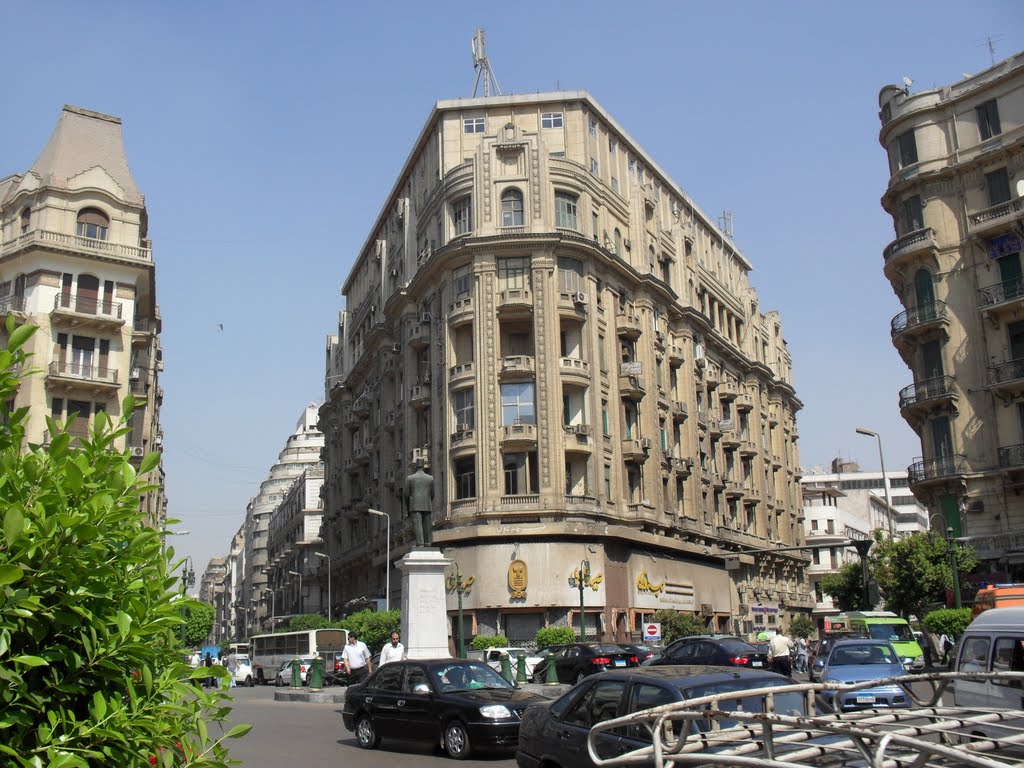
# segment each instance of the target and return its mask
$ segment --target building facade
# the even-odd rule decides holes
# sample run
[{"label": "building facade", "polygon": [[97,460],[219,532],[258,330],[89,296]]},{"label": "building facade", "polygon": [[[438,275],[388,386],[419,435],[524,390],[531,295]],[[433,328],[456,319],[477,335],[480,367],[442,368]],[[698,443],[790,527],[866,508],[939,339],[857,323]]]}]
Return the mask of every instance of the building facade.
[{"label": "building facade", "polygon": [[[434,543],[457,563],[467,635],[499,632],[528,643],[542,625],[580,625],[582,603],[588,637],[627,638],[659,607],[697,611],[716,630],[745,631],[754,624],[750,599],[756,587],[783,615],[811,609],[802,554],[791,552],[748,553],[802,542],[795,414],[801,406],[791,382],[791,362],[777,312],[762,312],[749,279],[751,263],[604,109],[585,91],[441,101],[431,113],[343,287],[347,305],[326,348],[326,396],[319,422],[325,435],[324,534],[343,601],[383,596],[390,568],[391,606],[399,605],[400,573],[392,566],[413,544],[403,499],[405,477],[422,461],[435,480]],[[448,614],[458,609],[458,578],[449,581]]]},{"label": "building facade", "polygon": [[268,533],[269,588],[274,595],[268,627],[276,623],[276,615],[303,614],[327,614],[331,596],[327,562],[320,537],[323,503],[320,492],[323,484],[324,468],[322,462],[308,467],[293,482],[281,501],[271,514]]},{"label": "building facade", "polygon": [[1024,52],[952,85],[911,94],[908,87],[887,86],[880,92],[881,143],[889,155],[890,178],[881,204],[893,218],[896,238],[884,250],[884,272],[905,309],[891,320],[892,342],[912,372],[912,382],[899,393],[900,412],[921,438],[922,456],[908,468],[911,491],[926,504],[934,523],[970,540],[991,580],[1024,579],[1024,381],[1024,284],[1021,261],[1024,202]]},{"label": "building facade", "polygon": [[[31,406],[27,440],[32,444],[48,445],[47,416],[68,425],[73,438],[86,437],[98,414],[105,413],[115,422],[124,415],[121,404],[130,393],[139,401],[128,423],[129,431],[117,444],[138,465],[145,454],[162,449],[160,410],[164,394],[158,380],[163,367],[160,339],[161,321],[156,295],[156,275],[145,201],[130,172],[125,153],[120,118],[66,105],[46,146],[30,170],[0,179],[0,315],[39,326],[26,348],[40,373],[24,380],[13,406]],[[150,525],[161,528],[167,516],[162,462],[143,479],[156,488],[142,497],[142,508]]]}]

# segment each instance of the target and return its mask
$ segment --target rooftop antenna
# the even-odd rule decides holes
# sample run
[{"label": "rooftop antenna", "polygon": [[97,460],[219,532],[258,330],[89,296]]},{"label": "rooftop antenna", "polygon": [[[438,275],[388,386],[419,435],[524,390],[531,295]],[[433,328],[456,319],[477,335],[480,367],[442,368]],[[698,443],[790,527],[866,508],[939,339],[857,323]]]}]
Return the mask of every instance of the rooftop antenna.
[{"label": "rooftop antenna", "polygon": [[733,239],[733,212],[725,210],[718,219],[719,227],[725,236],[729,238],[730,240]]},{"label": "rooftop antenna", "polygon": [[479,86],[483,77],[483,94],[485,98],[491,95],[491,88],[492,84],[496,95],[501,95],[501,90],[486,53],[485,40],[485,32],[483,28],[477,28],[471,42],[474,69],[477,70],[472,97],[476,97]]}]

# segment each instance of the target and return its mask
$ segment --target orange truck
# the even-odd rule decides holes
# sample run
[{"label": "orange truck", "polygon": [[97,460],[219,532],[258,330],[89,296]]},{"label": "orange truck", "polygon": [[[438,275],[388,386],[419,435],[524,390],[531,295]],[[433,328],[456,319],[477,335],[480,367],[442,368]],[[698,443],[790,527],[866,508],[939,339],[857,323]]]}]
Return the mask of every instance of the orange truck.
[{"label": "orange truck", "polygon": [[1024,584],[1014,583],[1012,584],[993,584],[982,588],[977,592],[973,606],[973,617],[991,608],[1024,605]]}]

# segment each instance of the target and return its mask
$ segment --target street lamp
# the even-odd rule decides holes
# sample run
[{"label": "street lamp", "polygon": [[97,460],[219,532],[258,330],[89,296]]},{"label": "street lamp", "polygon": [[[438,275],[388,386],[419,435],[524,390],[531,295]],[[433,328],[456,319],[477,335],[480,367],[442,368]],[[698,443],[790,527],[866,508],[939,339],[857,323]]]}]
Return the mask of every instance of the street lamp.
[{"label": "street lamp", "polygon": [[263,589],[263,595],[270,593],[272,602],[272,612],[270,624],[270,630],[273,631],[276,615],[276,588],[270,589]]},{"label": "street lamp", "polygon": [[[957,543],[954,537],[954,530],[952,526],[947,525],[944,532],[946,547],[949,555],[952,581],[953,603],[953,608],[960,609],[962,605],[958,567],[958,548]],[[929,525],[931,526],[932,519],[938,518],[945,523],[946,521],[940,514],[933,514],[929,519]],[[932,527],[932,531],[936,530]]]},{"label": "street lamp", "polygon": [[463,597],[466,587],[463,582],[463,578],[457,561],[452,560],[455,570],[455,575],[452,580],[449,580],[449,588],[456,590],[458,601],[458,624],[457,647],[457,654],[460,659],[465,657],[464,647]]},{"label": "street lamp", "polygon": [[866,428],[858,427],[855,432],[862,435],[876,438],[878,444],[884,492],[887,510],[886,514],[888,525],[890,539],[894,539],[894,529],[892,515],[893,511],[891,506],[888,479],[885,472],[884,457],[882,447],[882,442],[879,434]]},{"label": "street lamp", "polygon": [[318,552],[313,552],[314,555],[327,560],[328,568],[328,609],[327,614],[328,622],[330,623],[332,619],[331,614],[331,607],[332,603],[331,598],[331,559],[329,555]]},{"label": "street lamp", "polygon": [[[589,561],[585,559],[581,561],[580,568],[575,577],[576,585],[578,587],[580,596],[580,642],[586,642],[585,614],[584,591],[591,574]],[[570,585],[574,578],[570,577]]]},{"label": "street lamp", "polygon": [[[195,574],[191,557],[186,555],[182,565],[181,588],[181,599],[184,601],[188,589],[194,586],[195,582]],[[182,608],[182,623],[180,633],[181,646],[184,648],[186,643],[186,632],[187,610],[183,601]]]},{"label": "street lamp", "polygon": [[390,611],[390,528],[391,526],[389,513],[374,509],[367,509],[371,515],[387,517],[386,550],[386,562],[385,566],[386,574],[386,593],[385,597],[386,605],[386,611]]},{"label": "street lamp", "polygon": [[302,575],[300,572],[289,570],[287,574],[298,576],[299,578],[299,609],[298,613],[301,614],[303,613],[302,598],[303,600],[302,587]]}]

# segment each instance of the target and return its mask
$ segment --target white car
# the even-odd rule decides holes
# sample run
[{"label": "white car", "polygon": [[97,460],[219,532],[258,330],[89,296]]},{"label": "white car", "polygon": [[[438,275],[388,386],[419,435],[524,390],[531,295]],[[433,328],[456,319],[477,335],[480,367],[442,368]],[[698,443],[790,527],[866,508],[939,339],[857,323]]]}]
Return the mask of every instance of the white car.
[{"label": "white car", "polygon": [[512,673],[514,678],[518,668],[518,659],[521,655],[526,657],[526,674],[528,680],[533,680],[534,668],[538,663],[542,663],[546,660],[522,648],[508,647],[499,647],[478,651],[474,651],[467,654],[472,658],[480,658],[496,671],[501,673],[501,653],[508,654]]},{"label": "white car", "polygon": [[255,685],[255,681],[249,657],[247,655],[237,654],[236,657],[238,666],[234,676],[236,685],[251,687]]},{"label": "white car", "polygon": [[[275,685],[279,687],[290,686],[292,679],[292,660],[288,660],[283,663],[276,676]],[[313,657],[301,657],[300,675],[301,685],[307,685],[307,674],[313,662]]]}]

